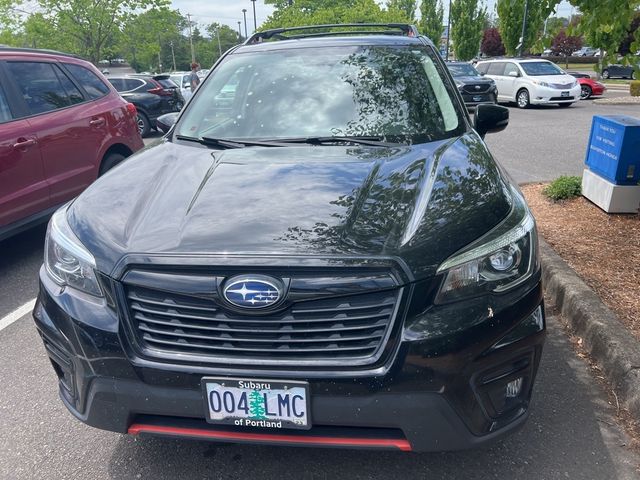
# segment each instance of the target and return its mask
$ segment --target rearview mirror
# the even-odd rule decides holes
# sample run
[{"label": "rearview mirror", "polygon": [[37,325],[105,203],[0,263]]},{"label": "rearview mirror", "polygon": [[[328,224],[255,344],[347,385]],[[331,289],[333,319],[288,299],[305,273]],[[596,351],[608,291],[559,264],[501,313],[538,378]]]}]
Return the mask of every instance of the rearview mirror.
[{"label": "rearview mirror", "polygon": [[518,77],[520,76],[518,72],[516,71],[510,71],[508,74],[508,76],[513,77]]},{"label": "rearview mirror", "polygon": [[482,104],[477,106],[474,117],[474,123],[477,133],[483,138],[488,133],[492,133],[502,131],[507,127],[509,120],[509,110],[505,107],[497,105],[487,104]]},{"label": "rearview mirror", "polygon": [[161,116],[156,119],[156,126],[158,130],[165,134],[171,129],[176,122],[180,112],[173,112],[171,113],[165,114]]}]

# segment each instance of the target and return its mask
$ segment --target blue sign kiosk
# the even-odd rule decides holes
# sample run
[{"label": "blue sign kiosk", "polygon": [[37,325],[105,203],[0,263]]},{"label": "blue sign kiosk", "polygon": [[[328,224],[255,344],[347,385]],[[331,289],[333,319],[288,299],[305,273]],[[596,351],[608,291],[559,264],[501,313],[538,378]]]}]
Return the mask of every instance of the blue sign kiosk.
[{"label": "blue sign kiosk", "polygon": [[622,115],[607,115],[605,116],[594,116],[586,156],[585,163],[588,168],[584,170],[582,185],[583,195],[607,212],[612,213],[628,213],[637,212],[640,205],[640,119]]}]

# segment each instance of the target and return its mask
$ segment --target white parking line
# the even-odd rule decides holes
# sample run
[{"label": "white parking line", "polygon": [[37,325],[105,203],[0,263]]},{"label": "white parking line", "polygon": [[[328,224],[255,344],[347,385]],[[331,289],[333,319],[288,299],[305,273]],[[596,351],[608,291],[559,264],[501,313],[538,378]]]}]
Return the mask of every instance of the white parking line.
[{"label": "white parking line", "polygon": [[36,299],[34,298],[18,308],[11,312],[0,320],[0,331],[7,327],[13,323],[21,318],[28,313],[33,309],[35,305]]}]

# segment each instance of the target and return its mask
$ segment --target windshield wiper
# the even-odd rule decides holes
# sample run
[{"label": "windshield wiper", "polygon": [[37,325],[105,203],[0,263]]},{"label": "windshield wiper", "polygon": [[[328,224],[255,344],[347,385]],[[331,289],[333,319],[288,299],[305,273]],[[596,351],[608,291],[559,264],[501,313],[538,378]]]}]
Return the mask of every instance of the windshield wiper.
[{"label": "windshield wiper", "polygon": [[284,138],[278,138],[277,141],[286,144],[297,143],[317,145],[331,143],[347,143],[374,146],[397,146],[397,143],[391,143],[383,141],[382,137],[378,136],[320,136],[316,137]]},{"label": "windshield wiper", "polygon": [[226,149],[230,149],[243,148],[249,146],[263,146],[268,147],[289,146],[286,144],[278,143],[277,141],[241,140],[236,140],[203,136],[204,137],[194,137],[179,135],[175,137],[179,140],[193,141],[205,145],[218,147]]}]

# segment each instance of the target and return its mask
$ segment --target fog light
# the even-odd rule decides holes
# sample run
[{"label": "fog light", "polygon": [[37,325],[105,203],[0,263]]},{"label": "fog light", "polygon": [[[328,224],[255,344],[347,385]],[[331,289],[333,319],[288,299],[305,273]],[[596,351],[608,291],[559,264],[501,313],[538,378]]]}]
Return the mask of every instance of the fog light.
[{"label": "fog light", "polygon": [[523,384],[523,379],[524,378],[520,377],[510,382],[506,386],[506,391],[505,396],[508,398],[515,398],[519,396],[521,392]]}]

